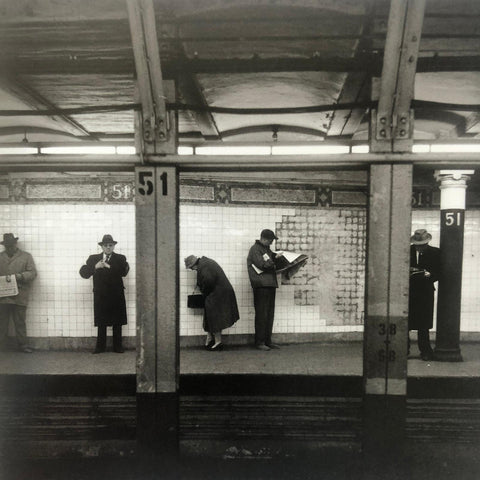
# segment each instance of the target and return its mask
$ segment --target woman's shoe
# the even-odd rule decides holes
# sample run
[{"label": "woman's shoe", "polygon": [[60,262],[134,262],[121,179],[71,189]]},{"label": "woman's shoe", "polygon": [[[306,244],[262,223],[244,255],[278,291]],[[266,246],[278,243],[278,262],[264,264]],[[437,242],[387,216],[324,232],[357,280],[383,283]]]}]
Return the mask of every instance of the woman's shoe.
[{"label": "woman's shoe", "polygon": [[210,350],[211,348],[215,343],[216,342],[212,339],[209,343],[204,345],[204,347],[206,350]]},{"label": "woman's shoe", "polygon": [[211,351],[219,351],[223,350],[223,344],[221,343],[216,343],[218,344],[214,344],[208,349]]}]

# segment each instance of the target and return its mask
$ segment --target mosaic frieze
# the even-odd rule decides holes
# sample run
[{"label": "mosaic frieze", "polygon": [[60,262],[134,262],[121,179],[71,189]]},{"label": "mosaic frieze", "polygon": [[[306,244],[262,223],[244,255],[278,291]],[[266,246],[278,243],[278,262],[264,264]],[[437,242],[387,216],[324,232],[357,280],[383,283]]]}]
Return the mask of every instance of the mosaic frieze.
[{"label": "mosaic frieze", "polygon": [[89,184],[67,183],[61,183],[38,183],[26,184],[26,199],[31,200],[99,200],[102,198],[102,184]]},{"label": "mosaic frieze", "polygon": [[[318,185],[278,183],[271,183],[201,180],[180,180],[180,201],[187,203],[214,203],[226,205],[246,205],[250,204],[315,206],[326,207],[365,207],[368,203],[368,189],[364,186]],[[36,179],[16,177],[4,180],[0,184],[0,201],[21,202],[48,201],[96,201],[118,203],[129,203],[135,200],[135,183],[133,176],[118,175],[100,176],[93,178],[87,175],[75,175],[75,180],[69,177],[62,181],[58,177],[50,180],[47,176]],[[436,185],[413,186],[411,203],[413,208],[438,208],[440,203],[440,191]],[[480,193],[474,189],[467,189],[467,207],[480,207]]]},{"label": "mosaic frieze", "polygon": [[213,202],[215,198],[214,187],[211,185],[202,185],[180,184],[180,198],[186,201],[198,201]]},{"label": "mosaic frieze", "polygon": [[8,199],[9,197],[9,185],[7,184],[0,184],[0,199]]},{"label": "mosaic frieze", "polygon": [[129,182],[123,181],[109,181],[103,183],[103,200],[105,201],[122,203],[120,202],[130,202],[134,201],[135,193],[135,186],[133,181]]},{"label": "mosaic frieze", "polygon": [[262,186],[257,188],[247,187],[232,187],[232,203],[288,204],[315,205],[316,203],[316,191],[313,189],[304,189],[300,188],[296,189],[286,188],[275,188]]}]

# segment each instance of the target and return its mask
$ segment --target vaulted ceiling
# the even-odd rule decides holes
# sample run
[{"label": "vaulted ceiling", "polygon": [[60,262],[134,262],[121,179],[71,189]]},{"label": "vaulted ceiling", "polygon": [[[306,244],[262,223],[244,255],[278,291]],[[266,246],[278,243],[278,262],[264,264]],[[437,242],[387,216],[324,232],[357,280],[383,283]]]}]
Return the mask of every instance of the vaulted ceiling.
[{"label": "vaulted ceiling", "polygon": [[[179,143],[200,144],[206,141],[249,143],[271,143],[275,135],[278,142],[336,140],[346,142],[368,139],[368,111],[382,72],[390,2],[382,0],[154,0],[157,33],[163,78],[176,81],[178,104],[197,105],[198,110],[179,108]],[[136,73],[126,0],[0,0],[0,143],[39,142],[103,141],[115,139],[133,142]],[[415,78],[415,140],[451,140],[479,138],[480,128],[480,2],[473,0],[429,0],[426,7]],[[246,108],[258,109],[326,106],[347,103],[346,109],[321,109],[297,113],[226,113],[211,111],[211,107]],[[421,101],[436,102],[444,105],[426,104]]]}]

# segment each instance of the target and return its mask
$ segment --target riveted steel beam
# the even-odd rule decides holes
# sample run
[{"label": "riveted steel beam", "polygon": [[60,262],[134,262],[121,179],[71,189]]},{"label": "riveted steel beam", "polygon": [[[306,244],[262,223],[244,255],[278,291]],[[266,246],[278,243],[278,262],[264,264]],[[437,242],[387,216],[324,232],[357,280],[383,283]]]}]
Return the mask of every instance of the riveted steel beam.
[{"label": "riveted steel beam", "polygon": [[380,83],[379,102],[376,110],[372,110],[370,139],[372,152],[406,152],[410,151],[413,139],[413,110],[409,107],[414,96],[414,82],[423,20],[426,0],[392,0],[390,10],[382,73]]},{"label": "riveted steel beam", "polygon": [[142,106],[140,121],[135,125],[139,135],[137,144],[140,148],[142,153],[149,154],[159,154],[174,153],[176,148],[176,114],[167,112],[166,105],[167,95],[162,74],[155,19],[155,13],[152,0],[127,0],[128,11],[137,78],[138,95]]}]

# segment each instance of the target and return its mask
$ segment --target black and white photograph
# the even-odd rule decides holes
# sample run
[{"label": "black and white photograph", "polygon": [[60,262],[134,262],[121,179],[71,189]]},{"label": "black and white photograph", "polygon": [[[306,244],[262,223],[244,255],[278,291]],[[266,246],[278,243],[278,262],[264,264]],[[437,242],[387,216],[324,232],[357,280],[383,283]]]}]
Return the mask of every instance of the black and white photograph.
[{"label": "black and white photograph", "polygon": [[0,0],[0,480],[309,480],[478,480],[480,469],[480,0]]}]

